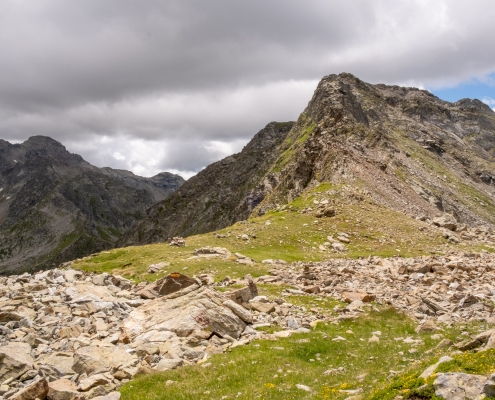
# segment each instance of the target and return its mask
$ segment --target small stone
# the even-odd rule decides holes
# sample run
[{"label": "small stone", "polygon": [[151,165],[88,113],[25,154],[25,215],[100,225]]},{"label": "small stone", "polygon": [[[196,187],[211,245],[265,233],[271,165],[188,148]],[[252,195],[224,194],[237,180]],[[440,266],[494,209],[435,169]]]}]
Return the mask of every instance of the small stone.
[{"label": "small stone", "polygon": [[302,384],[297,384],[295,385],[297,389],[302,390],[307,392],[311,392],[313,390],[310,387]]},{"label": "small stone", "polygon": [[379,343],[380,341],[379,337],[374,335],[367,341],[370,343]]},{"label": "small stone", "polygon": [[287,320],[287,327],[292,330],[297,330],[299,327],[298,323],[296,319],[292,317],[289,317]]}]

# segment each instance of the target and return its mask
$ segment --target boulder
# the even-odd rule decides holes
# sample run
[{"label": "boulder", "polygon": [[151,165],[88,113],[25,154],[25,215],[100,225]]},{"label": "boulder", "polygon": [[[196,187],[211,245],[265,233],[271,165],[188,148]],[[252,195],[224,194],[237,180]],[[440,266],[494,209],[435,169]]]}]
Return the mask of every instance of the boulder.
[{"label": "boulder", "polygon": [[223,305],[227,307],[235,314],[246,323],[251,324],[253,321],[253,315],[245,308],[232,300],[227,300],[223,302]]},{"label": "boulder", "polygon": [[183,360],[179,358],[175,358],[173,359],[164,359],[160,360],[156,366],[156,370],[158,371],[162,371],[175,369],[183,364]]},{"label": "boulder", "polygon": [[485,376],[460,373],[439,373],[433,384],[436,396],[443,398],[446,400],[460,400],[481,398],[480,395],[482,394],[484,385],[487,379]]},{"label": "boulder", "polygon": [[181,237],[173,237],[169,244],[171,246],[183,247],[186,246],[185,240]]},{"label": "boulder", "polygon": [[256,311],[269,314],[270,313],[274,311],[276,306],[276,303],[272,303],[268,302],[269,303],[259,302],[253,302],[253,301],[249,303],[249,304],[252,309]]},{"label": "boulder", "polygon": [[317,218],[329,217],[334,217],[336,214],[336,212],[334,208],[330,206],[326,206],[326,207],[318,209],[315,214],[315,215]]},{"label": "boulder", "polygon": [[64,379],[66,378],[53,381],[48,383],[48,398],[52,400],[82,400],[86,397],[77,391],[77,387],[75,383],[68,379]]},{"label": "boulder", "polygon": [[187,277],[187,276],[177,272],[175,272],[157,281],[153,289],[160,295],[165,296],[170,294],[181,290],[193,285],[198,284],[197,280]]},{"label": "boulder", "polygon": [[248,286],[237,290],[225,293],[224,295],[235,302],[239,304],[248,303],[252,299],[258,295],[258,290],[255,284],[251,281]]},{"label": "boulder", "polygon": [[35,381],[30,384],[22,389],[8,399],[12,400],[28,400],[45,399],[49,391],[48,382],[44,377]]},{"label": "boulder", "polygon": [[17,378],[32,368],[33,360],[30,354],[31,350],[31,346],[29,344],[21,342],[11,342],[4,346],[0,346],[0,383],[10,378]]},{"label": "boulder", "polygon": [[165,267],[166,267],[170,266],[170,262],[161,262],[159,263],[150,265],[147,270],[148,273],[155,273],[161,270]]},{"label": "boulder", "polygon": [[492,374],[487,380],[484,385],[483,388],[483,393],[487,396],[491,397],[495,397],[495,374]]},{"label": "boulder", "polygon": [[207,287],[204,287],[176,298],[158,298],[132,311],[129,316],[123,323],[123,329],[132,339],[150,330],[167,331],[173,332],[180,337],[185,337],[196,331],[204,331],[217,334],[222,337],[226,335],[236,338],[240,336],[246,325],[241,319],[228,308],[222,305],[226,298],[220,293]]},{"label": "boulder", "polygon": [[227,249],[222,247],[215,247],[205,246],[207,247],[200,248],[195,250],[195,254],[200,256],[202,255],[206,255],[206,256],[210,255],[217,256],[229,257],[231,256],[231,252]]},{"label": "boulder", "polygon": [[62,376],[74,374],[72,367],[74,363],[74,359],[71,353],[58,352],[54,352],[42,357],[37,361],[40,366],[45,365],[56,371],[59,377],[64,377]]},{"label": "boulder", "polygon": [[89,377],[80,381],[78,386],[77,389],[84,392],[89,390],[97,386],[106,385],[111,384],[113,380],[113,377],[105,374],[97,374]]},{"label": "boulder", "polygon": [[453,358],[448,356],[444,356],[440,358],[438,362],[432,365],[425,370],[419,377],[425,379],[431,376],[436,370],[440,364],[454,360],[453,359]]},{"label": "boulder", "polygon": [[438,329],[435,323],[431,320],[428,320],[423,323],[418,325],[415,329],[415,333],[434,332]]},{"label": "boulder", "polygon": [[122,348],[116,346],[108,347],[101,347],[93,345],[90,345],[77,350],[74,355],[74,363],[71,369],[80,374],[86,373],[88,376],[104,372],[116,370],[122,367],[131,366],[137,362],[136,358],[128,353]]},{"label": "boulder", "polygon": [[364,303],[369,302],[373,302],[371,301],[375,300],[375,295],[362,292],[343,292],[342,295],[344,301],[348,303],[351,303],[355,301],[360,301]]},{"label": "boulder", "polygon": [[434,218],[432,222],[433,222],[434,225],[453,231],[457,230],[457,222],[455,218],[452,215],[448,214],[443,214],[442,216]]}]

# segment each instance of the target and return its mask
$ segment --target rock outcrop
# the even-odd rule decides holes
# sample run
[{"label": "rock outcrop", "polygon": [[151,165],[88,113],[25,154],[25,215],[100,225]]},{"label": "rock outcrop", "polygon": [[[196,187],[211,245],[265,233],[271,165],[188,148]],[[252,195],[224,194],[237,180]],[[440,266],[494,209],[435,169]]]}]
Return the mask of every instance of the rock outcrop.
[{"label": "rock outcrop", "polygon": [[135,376],[147,372],[171,369],[205,360],[212,354],[222,352],[231,347],[249,343],[250,339],[264,335],[250,327],[256,316],[244,305],[238,304],[210,286],[203,285],[200,280],[191,279],[179,274],[171,274],[170,279],[189,279],[196,283],[162,296],[155,291],[153,301],[141,295],[146,283],[134,284],[124,278],[107,274],[92,275],[73,270],[54,269],[33,275],[27,274],[0,279],[0,399],[74,399],[83,400],[106,395]]},{"label": "rock outcrop", "polygon": [[113,246],[114,241],[137,220],[145,214],[147,208],[173,193],[184,181],[181,177],[168,173],[163,173],[151,178],[139,177],[127,171],[93,167],[77,155],[69,153],[60,143],[47,137],[35,136],[20,144],[11,144],[0,139],[0,274],[18,273],[54,267],[65,261],[84,256]]}]

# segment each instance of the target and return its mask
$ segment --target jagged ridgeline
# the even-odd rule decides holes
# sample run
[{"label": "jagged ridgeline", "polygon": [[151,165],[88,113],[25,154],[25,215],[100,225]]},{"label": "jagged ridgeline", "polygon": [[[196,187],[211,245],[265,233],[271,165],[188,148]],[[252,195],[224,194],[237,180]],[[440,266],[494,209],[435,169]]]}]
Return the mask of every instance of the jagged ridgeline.
[{"label": "jagged ridgeline", "polygon": [[469,225],[495,224],[495,112],[478,100],[463,99],[455,103],[442,101],[427,91],[404,87],[368,84],[348,73],[323,77],[309,104],[296,123],[270,123],[239,153],[209,166],[187,182],[172,196],[152,207],[145,218],[129,230],[118,242],[119,246],[159,242],[177,235],[188,235],[216,230],[253,215],[258,215],[295,199],[307,187],[316,182],[353,185],[369,192],[378,203],[413,216],[433,217],[444,212],[452,213],[461,223]]},{"label": "jagged ridgeline", "polygon": [[127,171],[93,167],[78,155],[69,153],[60,143],[47,137],[35,136],[20,144],[11,144],[0,139],[0,274],[7,274],[58,266],[61,262],[70,260],[112,247],[116,239],[137,220],[143,216],[147,208],[173,193],[185,181],[179,176],[168,173],[162,173],[150,178],[139,177]]}]

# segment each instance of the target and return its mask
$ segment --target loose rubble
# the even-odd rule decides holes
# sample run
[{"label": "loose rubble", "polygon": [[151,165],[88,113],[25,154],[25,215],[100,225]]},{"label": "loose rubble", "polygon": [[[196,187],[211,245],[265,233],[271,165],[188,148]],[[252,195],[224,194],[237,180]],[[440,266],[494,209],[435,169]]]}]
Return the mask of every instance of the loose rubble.
[{"label": "loose rubble", "polygon": [[[432,322],[451,323],[470,320],[495,322],[491,301],[495,300],[495,255],[487,252],[480,253],[454,253],[443,256],[426,256],[414,258],[390,258],[370,257],[356,260],[344,259],[336,259],[320,262],[277,267],[270,270],[270,281],[274,283],[290,285],[291,289],[286,289],[286,295],[299,294],[309,294],[340,299],[352,304],[358,302],[364,303],[373,300],[380,304],[389,304],[407,313],[423,325],[425,330],[434,330]],[[347,307],[339,310],[342,314],[360,314],[362,306],[351,310]]]},{"label": "loose rubble", "polygon": [[[155,370],[160,371],[206,360],[211,354],[222,352],[235,345],[243,344],[264,335],[250,326],[258,320],[248,309],[237,303],[235,292],[226,296],[202,283],[201,279],[193,279],[177,273],[171,274],[153,284],[135,284],[124,278],[107,274],[93,275],[69,269],[48,271],[30,275],[0,277],[0,399],[46,398],[55,400],[69,398],[88,399],[113,393],[121,385],[138,374]],[[248,287],[239,298],[249,302],[254,291]]]},{"label": "loose rubble", "polygon": [[[287,263],[282,260],[264,260],[264,264],[271,266],[270,274],[253,280],[249,275],[241,279],[226,279],[216,283],[211,275],[206,274],[191,278],[179,273],[172,273],[152,283],[142,282],[137,285],[122,277],[105,274],[96,275],[74,270],[55,270],[0,278],[0,400],[22,398],[24,392],[35,393],[38,399],[88,399],[106,395],[118,396],[117,389],[136,375],[204,362],[213,354],[247,344],[254,339],[286,337],[297,332],[307,332],[319,322],[355,318],[375,304],[389,304],[407,313],[418,322],[417,332],[435,332],[439,325],[471,320],[495,322],[491,303],[495,298],[495,255],[482,252],[411,258],[389,258],[371,257],[356,260],[338,259],[315,263]],[[337,316],[333,316],[316,306],[309,309],[291,304],[290,297],[295,296],[313,296],[315,300],[327,297],[343,300],[347,305],[336,307]],[[477,348],[495,348],[495,336],[491,330],[454,344],[443,339],[437,348],[453,347],[461,351]],[[268,283],[285,287],[280,298],[272,299],[258,295],[256,283]],[[197,257],[234,257],[228,250],[221,248],[204,248],[194,251]],[[280,330],[272,334],[260,332],[256,328],[278,324]],[[227,287],[240,284],[245,287],[221,293],[214,286]],[[370,344],[379,343],[381,332],[374,332]],[[446,377],[439,387],[451,381]]]}]

